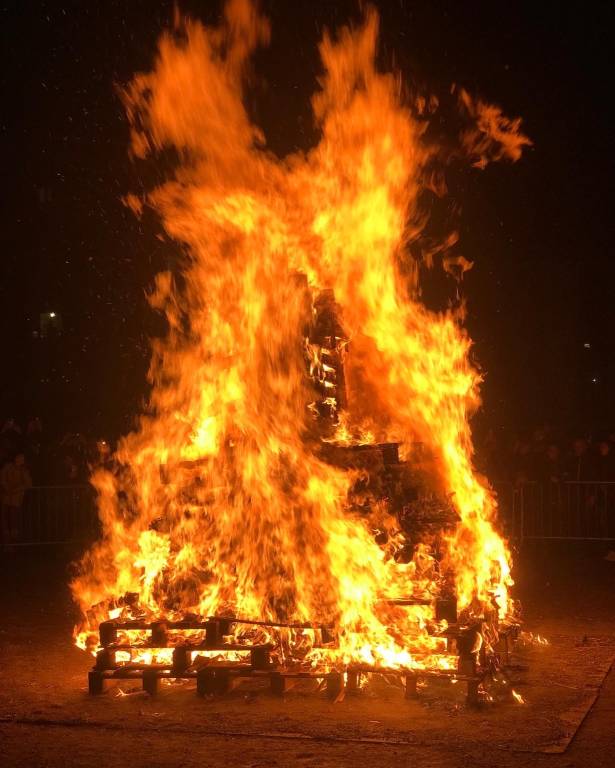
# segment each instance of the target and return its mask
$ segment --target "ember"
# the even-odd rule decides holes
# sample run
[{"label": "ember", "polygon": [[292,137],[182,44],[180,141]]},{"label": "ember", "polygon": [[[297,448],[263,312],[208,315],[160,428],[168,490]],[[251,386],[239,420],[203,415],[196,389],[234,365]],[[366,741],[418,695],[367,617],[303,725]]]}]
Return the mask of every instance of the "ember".
[{"label": "ember", "polygon": [[[510,597],[511,563],[507,546],[494,527],[495,500],[487,482],[473,471],[469,416],[478,405],[480,377],[469,361],[470,340],[461,326],[462,312],[433,313],[421,303],[417,269],[408,247],[419,242],[427,218],[421,204],[441,154],[423,139],[433,102],[403,106],[397,78],[375,70],[378,15],[369,10],[361,27],[323,38],[320,49],[324,72],[311,104],[322,138],[311,151],[277,159],[244,108],[245,73],[251,52],[269,39],[269,25],[247,0],[228,2],[222,27],[213,30],[186,19],[162,37],[153,71],[137,75],[124,92],[135,156],[143,157],[174,147],[182,161],[171,180],[130,203],[137,212],[151,206],[184,253],[179,274],[161,273],[150,304],[167,317],[168,334],[153,344],[150,404],[136,431],[121,440],[112,468],[94,473],[104,536],[85,556],[71,588],[84,616],[76,632],[77,644],[97,654],[89,690],[101,692],[105,680],[138,677],[152,693],[160,678],[195,678],[200,693],[221,692],[241,676],[267,676],[274,691],[283,692],[291,678],[325,679],[331,697],[358,685],[362,675],[375,673],[402,677],[410,696],[418,679],[444,676],[467,681],[469,699],[476,700],[481,683],[500,666],[518,627]],[[504,157],[515,160],[528,140],[496,108],[475,102],[463,91],[459,104],[473,124],[459,144],[475,165]]]}]

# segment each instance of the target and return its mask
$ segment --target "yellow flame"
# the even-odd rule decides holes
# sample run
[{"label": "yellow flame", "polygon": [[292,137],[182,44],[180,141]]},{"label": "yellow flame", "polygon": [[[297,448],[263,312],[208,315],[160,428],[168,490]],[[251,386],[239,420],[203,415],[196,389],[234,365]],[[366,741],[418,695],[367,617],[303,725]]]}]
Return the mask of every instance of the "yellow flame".
[{"label": "yellow flame", "polygon": [[517,703],[521,704],[525,704],[526,702],[523,696],[517,692],[513,689],[511,692],[513,698]]}]

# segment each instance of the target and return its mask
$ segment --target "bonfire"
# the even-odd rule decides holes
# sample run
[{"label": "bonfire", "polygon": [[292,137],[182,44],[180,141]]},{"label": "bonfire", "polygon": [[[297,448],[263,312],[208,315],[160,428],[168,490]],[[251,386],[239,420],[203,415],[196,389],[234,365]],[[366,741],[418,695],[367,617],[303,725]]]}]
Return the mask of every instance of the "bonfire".
[{"label": "bonfire", "polygon": [[462,674],[461,656],[485,667],[495,662],[503,629],[515,625],[510,552],[496,524],[496,500],[487,480],[475,472],[469,419],[479,405],[480,375],[470,359],[471,341],[463,327],[463,305],[437,313],[421,303],[420,266],[443,264],[460,275],[468,265],[459,252],[453,230],[425,238],[430,196],[445,195],[446,163],[462,157],[480,169],[493,160],[517,160],[528,141],[515,121],[459,88],[452,89],[463,127],[455,146],[439,146],[426,136],[439,101],[409,92],[397,74],[377,70],[378,19],[376,10],[367,10],[359,26],[324,35],[319,48],[323,67],[311,104],[320,139],[312,148],[283,157],[275,156],[244,106],[251,54],[269,41],[270,25],[249,0],[230,0],[219,28],[180,18],[162,35],[151,72],[137,74],[123,91],[135,158],[152,162],[171,149],[178,162],[164,184],[125,199],[138,216],[148,206],[179,253],[177,269],[157,275],[149,302],[166,319],[167,333],[152,342],[149,401],[136,430],[120,441],[112,462],[92,473],[103,534],[82,559],[71,589],[83,616],[75,632],[77,644],[99,655],[98,669],[133,670],[155,663],[175,672],[214,663],[238,664],[249,649],[254,667],[344,674],[353,669]]}]

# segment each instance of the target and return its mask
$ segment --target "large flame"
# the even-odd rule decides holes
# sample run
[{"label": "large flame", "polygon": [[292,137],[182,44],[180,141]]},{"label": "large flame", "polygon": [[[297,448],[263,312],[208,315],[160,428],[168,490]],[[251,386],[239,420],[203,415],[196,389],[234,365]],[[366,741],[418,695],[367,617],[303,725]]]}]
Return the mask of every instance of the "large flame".
[{"label": "large flame", "polygon": [[[153,345],[151,402],[136,431],[120,441],[114,470],[99,469],[91,479],[98,492],[103,537],[86,555],[71,588],[83,612],[78,642],[92,645],[100,619],[131,615],[135,602],[124,597],[137,592],[138,610],[149,616],[220,615],[334,624],[340,647],[310,651],[319,660],[405,666],[447,666],[444,642],[426,631],[434,618],[432,602],[450,579],[461,610],[480,612],[496,603],[501,617],[509,613],[510,558],[505,544],[494,528],[495,496],[473,469],[469,416],[478,404],[479,376],[468,360],[470,341],[454,312],[434,313],[422,305],[408,247],[426,224],[419,203],[434,151],[423,139],[427,122],[400,102],[399,80],[375,69],[378,15],[369,10],[361,26],[324,39],[319,47],[325,72],[312,103],[321,138],[313,150],[280,159],[267,150],[263,134],[250,120],[242,101],[246,64],[255,47],[268,41],[269,26],[248,0],[229,1],[221,28],[210,29],[187,19],[161,38],[153,71],[135,77],[124,93],[138,157],[173,147],[181,159],[173,179],[151,191],[144,202],[159,214],[167,234],[184,247],[180,275],[159,274],[150,302],[168,318],[168,334]],[[348,399],[338,419],[338,438],[370,430],[366,440],[399,442],[406,456],[418,441],[429,451],[437,491],[451,499],[460,521],[445,537],[445,554],[437,565],[425,541],[409,562],[397,562],[391,544],[377,544],[373,528],[387,518],[386,500],[373,503],[369,516],[351,511],[347,498],[357,474],[328,464],[322,456],[313,382],[307,374],[306,356],[326,379],[327,355],[343,356]],[[478,122],[462,139],[474,161],[516,156],[525,141],[514,124],[463,93],[462,101]],[[316,299],[325,289],[333,292],[344,340],[333,335],[330,350],[308,343]],[[389,598],[420,597],[426,605],[398,606]],[[341,404],[332,384],[329,402]]]}]

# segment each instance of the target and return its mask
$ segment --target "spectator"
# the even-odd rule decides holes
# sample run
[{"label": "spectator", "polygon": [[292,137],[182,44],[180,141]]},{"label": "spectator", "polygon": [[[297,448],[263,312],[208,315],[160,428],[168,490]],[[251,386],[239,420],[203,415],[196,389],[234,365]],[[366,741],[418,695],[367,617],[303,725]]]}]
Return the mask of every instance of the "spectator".
[{"label": "spectator", "polygon": [[479,469],[493,480],[501,481],[510,479],[512,462],[511,459],[511,447],[508,442],[504,430],[500,428],[497,432],[493,429],[489,428],[480,444],[478,452],[480,459]]},{"label": "spectator", "polygon": [[534,429],[532,435],[532,450],[535,455],[540,456],[544,455],[545,449],[546,451],[549,430],[547,426],[543,425]]},{"label": "spectator", "polygon": [[40,443],[43,430],[42,423],[40,417],[34,415],[28,422],[26,429],[26,433],[29,440],[35,440]]},{"label": "spectator", "polygon": [[572,451],[567,463],[566,473],[566,479],[570,481],[574,481],[578,482],[591,480],[593,472],[592,469],[592,458],[590,455],[588,441],[584,438],[577,437],[572,444]]},{"label": "spectator", "polygon": [[0,472],[0,486],[2,493],[2,538],[4,544],[9,544],[19,539],[21,525],[20,515],[26,490],[32,486],[31,476],[25,464],[25,457],[23,453],[18,453],[12,462],[7,463]]},{"label": "spectator", "polygon": [[3,425],[0,431],[1,438],[7,452],[12,455],[22,450],[23,437],[21,428],[14,418],[8,418]]},{"label": "spectator", "polygon": [[96,443],[96,462],[99,466],[103,466],[107,468],[112,459],[111,447],[107,441],[103,439],[99,439]]},{"label": "spectator", "polygon": [[512,463],[513,471],[513,479],[516,484],[522,484],[535,479],[532,450],[532,447],[529,441],[522,437],[516,441],[513,451]]},{"label": "spectator", "polygon": [[75,456],[69,453],[63,457],[63,475],[61,479],[63,484],[77,484],[82,482],[82,478],[79,464]]},{"label": "spectator", "polygon": [[609,440],[604,439],[597,442],[597,453],[594,464],[594,480],[602,482],[611,482],[615,480],[615,456]]},{"label": "spectator", "polygon": [[558,444],[550,443],[540,460],[540,480],[555,483],[559,482],[562,478],[562,472],[560,450]]},{"label": "spectator", "polygon": [[40,485],[46,469],[43,428],[41,420],[37,415],[28,421],[26,431],[25,448],[28,466],[36,483]]}]

